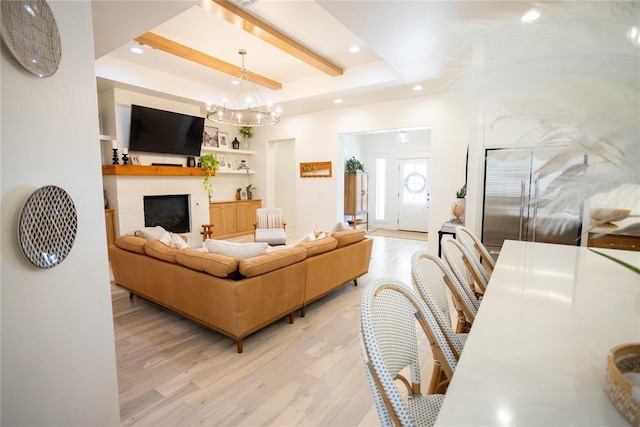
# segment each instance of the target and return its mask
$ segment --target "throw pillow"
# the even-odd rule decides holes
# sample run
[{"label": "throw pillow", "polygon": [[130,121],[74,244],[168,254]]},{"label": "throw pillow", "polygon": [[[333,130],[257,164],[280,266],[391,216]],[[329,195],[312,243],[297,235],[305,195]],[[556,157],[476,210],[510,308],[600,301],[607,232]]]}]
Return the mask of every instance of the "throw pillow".
[{"label": "throw pillow", "polygon": [[299,243],[302,243],[316,240],[316,237],[315,232],[312,231],[307,234],[301,239]]},{"label": "throw pillow", "polygon": [[167,232],[163,227],[159,226],[153,227],[147,227],[136,231],[135,234],[136,236],[144,238],[147,240],[158,240],[162,238]]},{"label": "throw pillow", "polygon": [[179,249],[183,249],[188,247],[188,245],[182,237],[177,234],[172,233],[168,233],[170,234],[170,241],[169,246],[173,248]]},{"label": "throw pillow", "polygon": [[332,234],[339,231],[343,231],[350,230],[351,228],[347,223],[341,222],[339,223],[337,223],[334,227],[332,231]]},{"label": "throw pillow", "polygon": [[233,257],[237,259],[243,259],[253,257],[265,253],[268,247],[268,243],[238,243],[212,239],[206,239],[205,245],[210,253],[216,253]]}]

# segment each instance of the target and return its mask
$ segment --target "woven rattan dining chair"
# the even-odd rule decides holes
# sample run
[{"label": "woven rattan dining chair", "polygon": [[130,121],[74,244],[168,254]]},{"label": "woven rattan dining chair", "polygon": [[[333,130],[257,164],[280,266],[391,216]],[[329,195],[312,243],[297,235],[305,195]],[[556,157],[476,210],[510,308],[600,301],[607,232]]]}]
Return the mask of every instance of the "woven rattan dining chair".
[{"label": "woven rattan dining chair", "polygon": [[[417,251],[412,256],[411,264],[412,284],[422,298],[432,311],[440,310],[443,320],[451,329],[451,317],[448,297],[450,297],[457,314],[458,321],[456,325],[455,332],[464,345],[466,338],[466,333],[475,319],[479,305],[477,298],[457,280],[447,265],[437,255],[422,251]],[[441,322],[439,315],[435,319]]]},{"label": "woven rattan dining chair", "polygon": [[[435,382],[440,378],[441,369],[445,371],[446,377],[450,380],[456,367],[458,355],[451,350],[433,315],[413,289],[399,281],[391,279],[378,279],[368,286],[363,295],[361,305],[361,325],[362,355],[380,421],[384,425],[418,426],[433,425],[438,414],[444,396],[440,394],[422,394],[421,390],[418,345],[417,320],[429,341],[434,359],[440,363],[433,371],[428,392],[443,387]],[[405,385],[407,390],[406,400],[398,387],[398,381]],[[409,379],[400,373],[408,369]]]},{"label": "woven rattan dining chair", "polygon": [[487,249],[477,236],[468,228],[464,226],[458,226],[455,228],[456,236],[456,240],[460,241],[466,249],[478,268],[485,277],[488,282],[495,266],[495,261]]},{"label": "woven rattan dining chair", "polygon": [[467,286],[479,298],[484,294],[488,282],[476,267],[474,262],[470,260],[470,256],[462,244],[451,236],[444,236],[441,241],[442,253],[444,259],[451,270],[460,283]]}]

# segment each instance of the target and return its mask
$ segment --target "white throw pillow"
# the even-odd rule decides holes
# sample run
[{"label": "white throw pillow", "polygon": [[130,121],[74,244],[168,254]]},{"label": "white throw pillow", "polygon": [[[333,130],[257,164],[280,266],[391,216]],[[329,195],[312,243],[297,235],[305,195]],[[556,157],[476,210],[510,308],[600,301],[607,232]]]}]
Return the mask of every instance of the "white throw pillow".
[{"label": "white throw pillow", "polygon": [[165,232],[162,236],[157,239],[158,240],[167,246],[171,246],[171,237],[172,233],[165,231]]},{"label": "white throw pillow", "polygon": [[182,249],[187,248],[188,246],[187,242],[181,238],[178,234],[170,233],[171,238],[169,246],[173,248]]},{"label": "white throw pillow", "polygon": [[268,247],[268,243],[238,243],[223,241],[224,240],[206,239],[205,245],[210,253],[215,253],[230,256],[239,259],[249,258],[265,253]]},{"label": "white throw pillow", "polygon": [[326,232],[322,232],[314,238],[316,239],[314,240],[320,240],[325,238],[329,236],[328,235]]},{"label": "white throw pillow", "polygon": [[137,236],[142,237],[147,240],[159,240],[165,236],[165,233],[168,233],[163,227],[159,226],[153,227],[147,227],[136,231],[135,234]]},{"label": "white throw pillow", "polygon": [[341,222],[336,224],[333,229],[332,232],[333,233],[340,231],[344,231],[349,230],[352,228],[346,223]]}]

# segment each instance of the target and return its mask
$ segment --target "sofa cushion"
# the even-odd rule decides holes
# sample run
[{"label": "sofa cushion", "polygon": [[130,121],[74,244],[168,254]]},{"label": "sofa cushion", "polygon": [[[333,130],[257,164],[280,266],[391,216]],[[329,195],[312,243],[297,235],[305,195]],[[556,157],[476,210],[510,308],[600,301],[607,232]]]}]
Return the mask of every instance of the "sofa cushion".
[{"label": "sofa cushion", "polygon": [[299,243],[297,246],[305,248],[307,251],[307,257],[311,257],[322,253],[330,251],[336,248],[338,244],[338,240],[330,236],[326,237],[318,240]]},{"label": "sofa cushion", "polygon": [[219,254],[215,254],[191,249],[185,249],[177,252],[177,263],[194,270],[205,272],[217,277],[225,278],[238,269],[238,262],[235,258]]},{"label": "sofa cushion", "polygon": [[277,269],[282,268],[303,260],[307,257],[307,250],[302,247],[293,247],[259,255],[251,258],[241,259],[239,263],[239,270],[240,274],[246,277],[251,277],[261,275]]},{"label": "sofa cushion", "polygon": [[131,235],[122,235],[116,239],[115,244],[120,248],[132,252],[140,253],[141,254],[145,254],[144,246],[146,242],[144,238]]},{"label": "sofa cushion", "polygon": [[355,229],[351,230],[339,231],[331,235],[338,240],[337,248],[349,245],[360,241],[365,239],[365,230],[360,230]]},{"label": "sofa cushion", "polygon": [[268,244],[263,242],[261,243],[239,243],[210,239],[206,239],[205,246],[210,253],[215,253],[233,257],[237,259],[242,259],[256,256],[264,253],[268,249]]},{"label": "sofa cushion", "polygon": [[147,240],[144,246],[145,253],[149,256],[165,261],[173,263],[177,263],[177,259],[176,257],[179,251],[178,249],[170,247],[158,240]]}]

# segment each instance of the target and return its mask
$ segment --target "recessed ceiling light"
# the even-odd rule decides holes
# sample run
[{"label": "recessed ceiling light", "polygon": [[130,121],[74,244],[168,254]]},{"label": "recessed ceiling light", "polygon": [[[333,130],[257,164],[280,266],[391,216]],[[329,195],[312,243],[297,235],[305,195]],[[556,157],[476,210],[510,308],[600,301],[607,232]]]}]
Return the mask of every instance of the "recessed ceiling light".
[{"label": "recessed ceiling light", "polygon": [[520,18],[522,22],[528,23],[532,22],[536,20],[541,16],[540,12],[536,9],[532,9],[528,11]]},{"label": "recessed ceiling light", "polygon": [[230,82],[233,85],[239,85],[240,83],[241,82],[237,79],[235,79]]},{"label": "recessed ceiling light", "polygon": [[143,52],[143,51],[140,47],[136,46],[135,46],[131,48],[130,51],[136,54],[142,54]]},{"label": "recessed ceiling light", "polygon": [[412,90],[416,91],[420,91],[423,90],[423,86],[419,85],[414,85],[416,86],[413,86]]},{"label": "recessed ceiling light", "polygon": [[343,100],[339,98],[338,98],[333,101],[337,104],[339,104],[343,103]]},{"label": "recessed ceiling light", "polygon": [[353,53],[357,53],[360,52],[360,48],[357,46],[353,46],[349,48],[349,52]]}]

